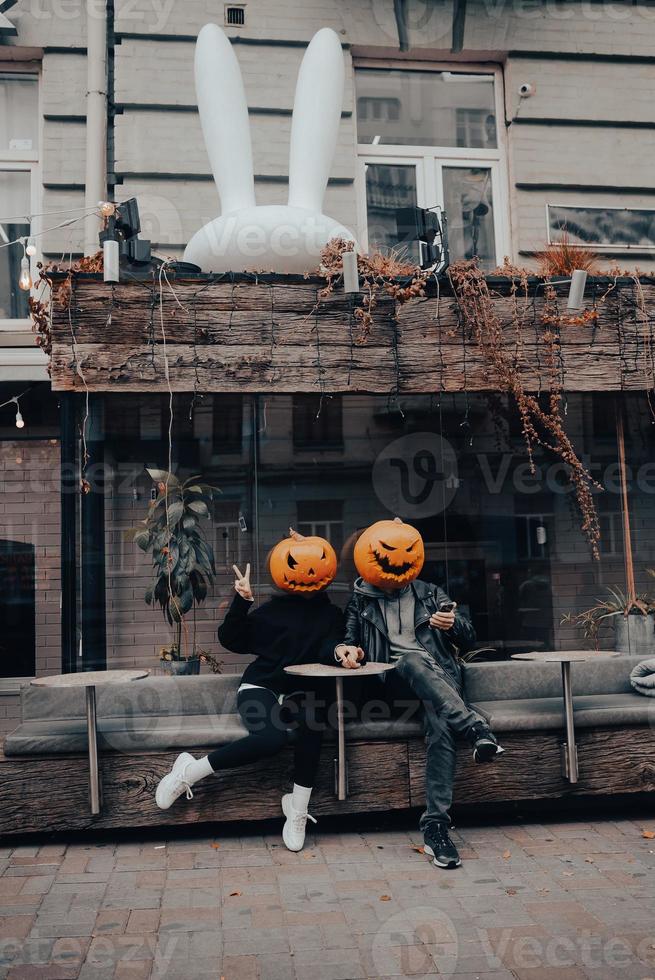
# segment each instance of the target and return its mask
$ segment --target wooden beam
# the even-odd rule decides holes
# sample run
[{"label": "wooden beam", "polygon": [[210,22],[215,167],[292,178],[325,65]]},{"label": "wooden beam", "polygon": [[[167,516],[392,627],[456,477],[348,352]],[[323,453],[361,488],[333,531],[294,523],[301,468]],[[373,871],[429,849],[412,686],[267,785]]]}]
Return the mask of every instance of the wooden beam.
[{"label": "wooden beam", "polygon": [[[461,327],[457,301],[444,285],[440,297],[431,295],[399,305],[386,293],[380,294],[365,336],[355,312],[365,297],[353,297],[338,289],[321,298],[321,280],[213,280],[206,278],[174,282],[175,293],[149,280],[110,286],[93,277],[76,279],[69,305],[54,302],[51,371],[53,389],[64,391],[163,392],[167,391],[165,356],[174,392],[366,392],[383,394],[473,390],[502,390],[501,380],[495,376],[478,345]],[[612,285],[594,323],[564,322],[561,327],[561,375],[566,390],[585,391],[648,390],[655,382],[650,354],[655,306],[655,283],[640,283],[646,314],[639,310],[634,283],[599,285],[598,295]],[[542,315],[544,306],[543,289],[534,296],[509,295],[509,281],[495,283],[492,298],[495,314],[503,325],[507,352],[518,366],[525,385],[534,391],[548,386]],[[524,324],[517,344],[515,320],[517,307]],[[567,285],[560,288],[563,309]]]}]

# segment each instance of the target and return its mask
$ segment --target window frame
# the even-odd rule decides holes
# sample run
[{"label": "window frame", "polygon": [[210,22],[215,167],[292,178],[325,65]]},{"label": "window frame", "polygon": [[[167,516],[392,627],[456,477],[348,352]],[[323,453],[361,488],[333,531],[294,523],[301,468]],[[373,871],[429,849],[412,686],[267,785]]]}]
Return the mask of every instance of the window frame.
[{"label": "window frame", "polygon": [[[545,211],[547,241],[549,245],[556,244],[551,237],[550,208],[613,211],[629,211],[652,212],[655,217],[655,208],[625,205],[603,205],[587,203],[564,203],[548,202],[544,205]],[[568,242],[571,248],[589,249],[600,252],[644,252],[655,251],[655,243],[650,245],[637,244],[601,244],[590,242]]]},{"label": "window frame", "polygon": [[[24,65],[0,62],[0,77],[7,75],[25,75],[35,79],[37,87],[37,114],[38,146],[36,150],[0,150],[0,172],[26,172],[30,174],[30,207],[33,217],[30,227],[30,235],[35,237],[36,253],[30,260],[31,273],[35,286],[29,294],[34,297],[37,279],[37,262],[42,261],[41,244],[40,236],[43,228],[43,218],[38,214],[42,209],[42,191],[41,148],[43,144],[43,129],[41,65],[32,62]],[[0,318],[0,333],[30,333],[32,328],[31,319],[27,318]]]},{"label": "window frame", "polygon": [[496,129],[498,146],[494,149],[393,144],[389,145],[356,143],[357,155],[355,181],[357,208],[358,240],[365,251],[369,250],[365,175],[367,165],[381,163],[410,166],[421,162],[416,171],[417,191],[417,206],[422,207],[444,206],[442,167],[489,167],[491,172],[494,230],[495,262],[501,264],[503,256],[511,254],[510,222],[510,203],[504,104],[503,69],[497,65],[418,61],[413,62],[388,59],[357,58],[354,62],[355,86],[354,110],[355,136],[357,140],[357,115],[356,76],[359,69],[374,69],[426,72],[450,72],[454,74],[481,74],[493,76]]}]

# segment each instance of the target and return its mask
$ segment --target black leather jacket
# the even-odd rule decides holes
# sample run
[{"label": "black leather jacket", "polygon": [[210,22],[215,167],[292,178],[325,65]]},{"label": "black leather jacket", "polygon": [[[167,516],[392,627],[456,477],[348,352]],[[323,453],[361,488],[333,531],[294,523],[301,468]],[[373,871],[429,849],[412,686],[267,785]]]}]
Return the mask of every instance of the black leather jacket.
[{"label": "black leather jacket", "polygon": [[[440,604],[450,600],[444,590],[437,586],[416,579],[411,585],[415,598],[415,631],[418,641],[461,688],[461,670],[457,661],[457,654],[471,649],[475,642],[475,631],[470,621],[456,609],[454,626],[448,632],[429,627],[430,616],[437,611]],[[389,658],[389,644],[386,626],[379,602],[379,591],[360,578],[356,581],[353,594],[346,609],[345,618],[345,643],[362,647],[368,661],[387,662]]]}]

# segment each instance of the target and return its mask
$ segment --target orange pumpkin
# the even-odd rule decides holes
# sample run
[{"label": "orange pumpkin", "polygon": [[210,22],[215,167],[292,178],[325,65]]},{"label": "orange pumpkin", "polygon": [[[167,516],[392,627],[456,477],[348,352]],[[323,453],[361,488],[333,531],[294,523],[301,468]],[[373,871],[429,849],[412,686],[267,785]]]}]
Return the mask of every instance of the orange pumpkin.
[{"label": "orange pumpkin", "polygon": [[354,548],[354,559],[357,570],[364,580],[378,588],[402,588],[418,576],[424,564],[424,544],[420,533],[412,526],[403,522],[399,517],[392,520],[383,520],[372,525],[361,534]]},{"label": "orange pumpkin", "polygon": [[327,587],[334,579],[337,569],[337,558],[334,549],[326,539],[318,536],[303,536],[290,529],[290,536],[284,539],[274,546],[269,557],[269,571],[274,584],[282,590],[293,593],[305,593],[318,591]]}]

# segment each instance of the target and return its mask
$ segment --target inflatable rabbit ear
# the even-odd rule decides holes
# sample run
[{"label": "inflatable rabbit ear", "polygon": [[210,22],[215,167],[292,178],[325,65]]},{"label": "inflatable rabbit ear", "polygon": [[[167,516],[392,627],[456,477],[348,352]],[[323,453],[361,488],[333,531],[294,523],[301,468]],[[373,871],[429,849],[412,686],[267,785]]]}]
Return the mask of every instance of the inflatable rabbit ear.
[{"label": "inflatable rabbit ear", "polygon": [[195,54],[195,82],[200,117],[205,143],[221,202],[222,214],[255,205],[252,151],[247,104],[239,65],[231,45],[224,33],[216,24],[209,23],[202,28],[198,36]]},{"label": "inflatable rabbit ear", "polygon": [[344,80],[344,61],[340,42],[335,32],[324,27],[315,34],[303,58],[297,80],[292,122],[289,171],[289,205],[313,210],[320,213],[336,146],[343,102]]}]

